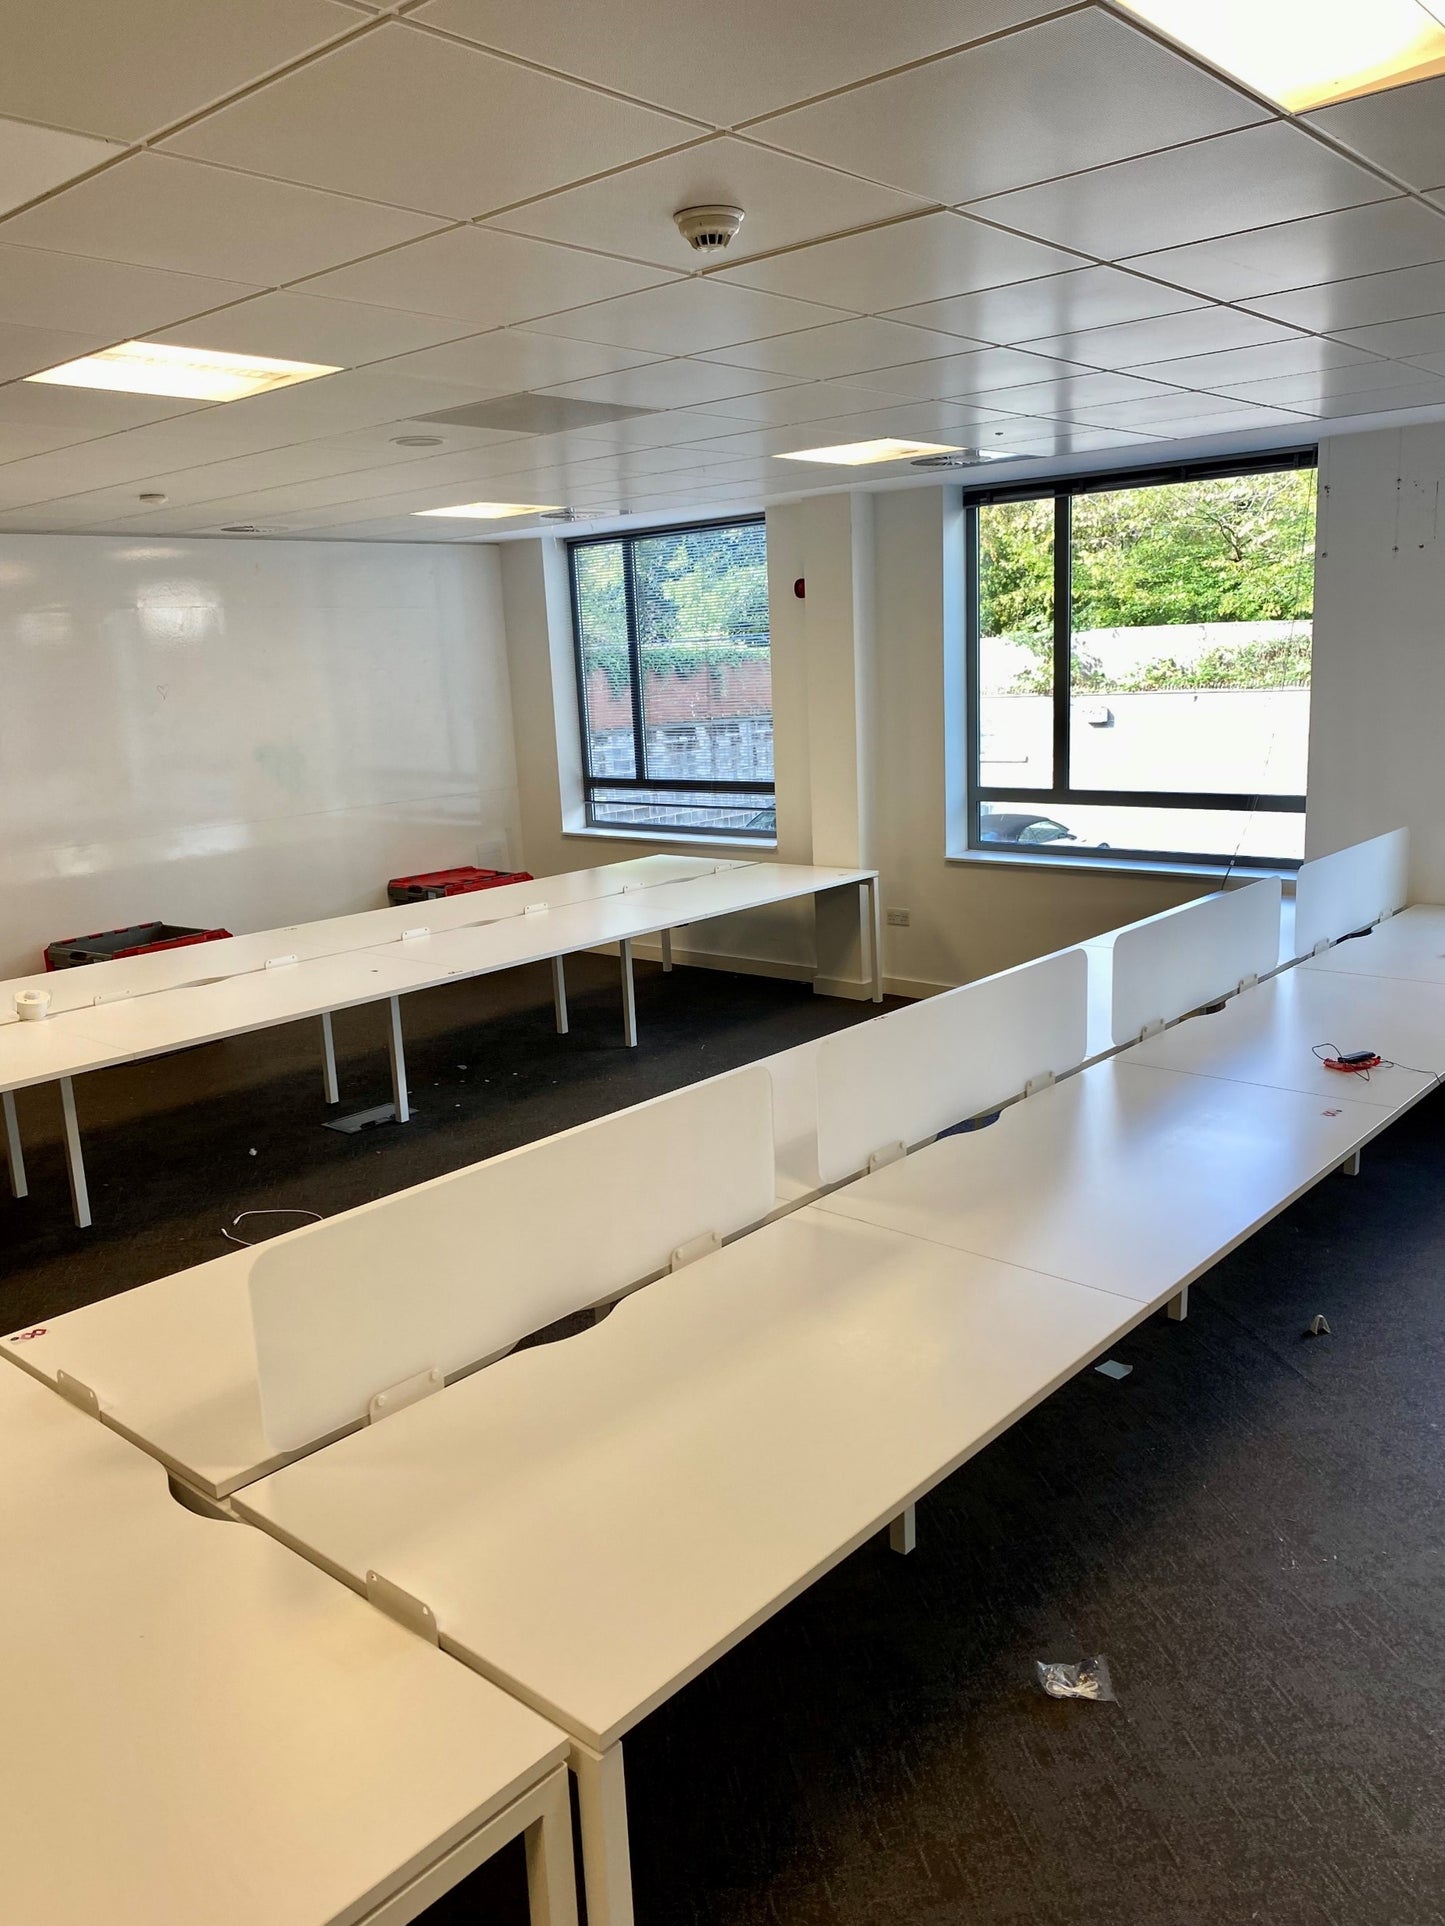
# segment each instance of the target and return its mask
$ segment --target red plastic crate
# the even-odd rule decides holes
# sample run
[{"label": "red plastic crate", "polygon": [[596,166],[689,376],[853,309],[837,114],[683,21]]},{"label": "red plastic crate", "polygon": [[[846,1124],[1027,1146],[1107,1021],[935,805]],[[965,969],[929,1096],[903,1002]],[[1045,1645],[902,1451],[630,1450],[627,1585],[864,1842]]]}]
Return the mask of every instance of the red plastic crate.
[{"label": "red plastic crate", "polygon": [[389,902],[394,906],[420,901],[436,899],[535,879],[530,872],[485,869],[471,866],[453,868],[390,879],[387,886]]},{"label": "red plastic crate", "polygon": [[229,938],[232,933],[224,928],[198,929],[152,922],[58,941],[47,945],[44,955],[46,971],[79,966],[103,960],[114,960]]}]

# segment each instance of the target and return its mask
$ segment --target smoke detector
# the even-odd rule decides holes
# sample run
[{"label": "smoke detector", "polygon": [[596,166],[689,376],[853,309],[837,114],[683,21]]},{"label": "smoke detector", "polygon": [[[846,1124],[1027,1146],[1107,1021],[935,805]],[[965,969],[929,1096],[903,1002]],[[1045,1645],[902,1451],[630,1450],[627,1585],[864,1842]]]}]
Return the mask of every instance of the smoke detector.
[{"label": "smoke detector", "polygon": [[440,436],[421,434],[406,434],[391,438],[393,445],[411,448],[435,447],[444,445],[444,438]]},{"label": "smoke detector", "polygon": [[745,217],[743,210],[734,206],[711,204],[681,209],[674,213],[673,219],[680,233],[694,251],[704,253],[720,252],[726,249],[738,232]]},{"label": "smoke detector", "polygon": [[168,496],[163,491],[142,491],[137,498],[141,503],[152,505],[164,504],[168,500]]}]

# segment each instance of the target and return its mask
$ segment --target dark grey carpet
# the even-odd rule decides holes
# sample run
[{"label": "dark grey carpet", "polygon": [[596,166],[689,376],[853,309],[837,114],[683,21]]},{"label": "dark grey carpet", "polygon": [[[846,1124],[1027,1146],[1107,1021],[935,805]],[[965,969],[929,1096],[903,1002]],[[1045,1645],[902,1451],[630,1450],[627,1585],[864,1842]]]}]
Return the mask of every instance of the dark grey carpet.
[{"label": "dark grey carpet", "polygon": [[[1445,1100],[1433,1098],[1368,1152],[1360,1180],[1330,1179],[1196,1286],[1189,1322],[1150,1321],[1117,1348],[1134,1373],[1121,1383],[1086,1371],[921,1506],[919,1551],[904,1561],[871,1544],[647,1721],[626,1746],[639,1926],[1424,1926],[1445,1920],[1445,1518],[1442,1502]],[[545,1009],[524,1002],[460,1041],[443,1023],[413,1050],[419,1108],[435,1112],[407,1143],[341,1139],[316,1129],[315,1077],[304,1051],[280,1082],[224,1091],[101,1133],[94,1152],[106,1220],[94,1242],[55,1227],[57,1208],[0,1206],[14,1324],[215,1252],[218,1216],[251,1202],[309,1201],[331,1210],[636,1096],[775,1048],[859,1012],[781,985],[691,975],[644,984],[644,1051],[631,1061],[613,1048],[615,997],[605,974],[571,1044],[557,1048]],[[527,1917],[520,1854],[509,1851],[427,1914],[427,1926],[522,1926]],[[1034,1659],[1108,1655],[1119,1704],[1056,1704],[1035,1687]],[[383,1095],[380,1058],[349,1078],[359,1102]],[[1317,1310],[1329,1315],[1333,1338],[1301,1337]],[[173,1079],[206,1052],[164,1066]]]}]

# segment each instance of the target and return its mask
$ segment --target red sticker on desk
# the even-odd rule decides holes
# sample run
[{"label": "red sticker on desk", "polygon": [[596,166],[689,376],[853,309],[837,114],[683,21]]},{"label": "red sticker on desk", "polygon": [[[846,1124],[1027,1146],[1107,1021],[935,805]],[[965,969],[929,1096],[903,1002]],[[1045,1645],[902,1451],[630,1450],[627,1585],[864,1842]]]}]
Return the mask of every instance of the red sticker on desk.
[{"label": "red sticker on desk", "polygon": [[45,1336],[48,1327],[35,1327],[30,1330],[13,1335],[8,1341],[15,1344]]},{"label": "red sticker on desk", "polygon": [[1327,1117],[1336,1117],[1343,1114],[1341,1110],[1337,1109],[1326,1109],[1321,1114]]}]

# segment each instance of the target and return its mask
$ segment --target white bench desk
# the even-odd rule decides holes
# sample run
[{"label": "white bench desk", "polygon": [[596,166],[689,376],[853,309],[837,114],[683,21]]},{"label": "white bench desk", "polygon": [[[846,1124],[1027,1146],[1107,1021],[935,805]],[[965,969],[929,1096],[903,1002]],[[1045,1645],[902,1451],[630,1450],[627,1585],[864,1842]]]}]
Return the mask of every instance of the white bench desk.
[{"label": "white bench desk", "polygon": [[[561,1316],[665,1271],[678,1248],[732,1236],[763,1220],[776,1205],[767,1073],[753,1065],[705,1080],[445,1176],[12,1333],[0,1341],[0,1375],[12,1362],[61,1392],[163,1464],[189,1492],[218,1506],[236,1490],[367,1419],[369,1401],[415,1373],[461,1374]],[[282,1428],[268,1436],[257,1335],[272,1369],[268,1393]],[[265,1301],[261,1324],[253,1323],[253,1270]]]},{"label": "white bench desk", "polygon": [[632,1917],[620,1742],[644,1716],[950,1473],[1146,1313],[1138,1303],[804,1208],[626,1299],[591,1332],[510,1358],[239,1493],[236,1509],[358,1588],[372,1571],[433,1610],[442,1646],[568,1729],[580,1792],[589,1926],[624,1926]]},{"label": "white bench desk", "polygon": [[[1293,968],[1235,997],[1217,1011],[1197,1015],[1133,1047],[1130,1062],[1280,1089],[1307,1092],[1331,1101],[1342,1096],[1366,1106],[1383,1106],[1395,1117],[1431,1090],[1445,1071],[1445,977],[1438,983],[1377,978],[1312,967]],[[1366,1076],[1329,1071],[1315,1049],[1327,1054],[1370,1049],[1387,1061]]]},{"label": "white bench desk", "polygon": [[1184,1315],[1189,1283],[1328,1173],[1344,1166],[1391,1120],[1390,1113],[1346,1090],[1318,1096],[1193,1075],[1142,1064],[1132,1049],[1007,1109],[989,1129],[945,1139],[823,1198],[818,1208],[1123,1295],[1147,1308],[1168,1302],[1174,1315]]},{"label": "white bench desk", "polygon": [[[0,985],[0,1099],[12,1189],[20,1197],[27,1189],[14,1092],[47,1081],[60,1085],[74,1217],[83,1228],[91,1219],[72,1078],[78,1074],[305,1018],[321,1019],[326,1100],[338,1100],[330,1015],[336,1009],[384,999],[390,1006],[387,1033],[396,1121],[409,1120],[400,999],[407,992],[531,963],[552,962],[557,1028],[567,1029],[564,956],[616,943],[621,958],[625,1042],[638,1040],[632,962],[636,939],[661,935],[665,968],[671,968],[670,931],[681,926],[848,889],[858,893],[861,937],[875,1001],[883,996],[876,872],[800,865],[736,863],[710,865],[705,874],[680,875],[676,859],[656,858],[404,908],[373,911],[324,923],[57,973],[46,984],[60,1000],[54,1015],[28,1024],[14,1018],[13,991],[33,978]],[[648,871],[648,860],[672,866]]]},{"label": "white bench desk", "polygon": [[1367,935],[1336,942],[1334,946],[1302,960],[1298,966],[1302,970],[1391,979],[1406,982],[1445,983],[1445,906],[1415,905],[1374,926]]},{"label": "white bench desk", "polygon": [[0,1638],[7,1660],[0,1688],[0,1808],[7,1818],[0,1862],[0,1912],[16,1926],[190,1926],[402,1926],[514,1837],[527,1837],[533,1926],[576,1926],[564,1733],[256,1532],[191,1516],[172,1501],[155,1465],[20,1373],[0,1373],[0,1537],[5,1547]]}]

